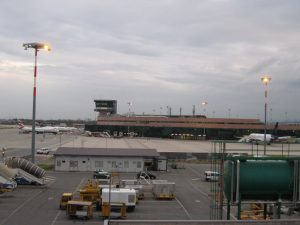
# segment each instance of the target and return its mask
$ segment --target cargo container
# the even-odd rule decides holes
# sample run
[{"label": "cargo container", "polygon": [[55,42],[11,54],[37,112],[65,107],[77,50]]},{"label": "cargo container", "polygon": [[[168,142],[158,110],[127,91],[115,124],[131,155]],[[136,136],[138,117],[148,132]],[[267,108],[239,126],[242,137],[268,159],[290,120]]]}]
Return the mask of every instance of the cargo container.
[{"label": "cargo container", "polygon": [[174,199],[175,197],[175,183],[173,182],[169,182],[165,180],[154,180],[156,181],[152,181],[153,186],[152,190],[154,197],[154,198],[159,199]]},{"label": "cargo container", "polygon": [[136,191],[136,195],[139,200],[144,199],[144,189],[143,185],[127,185],[123,188],[130,189],[134,189]]},{"label": "cargo container", "polygon": [[70,200],[72,201],[68,201],[67,206],[66,214],[71,218],[75,217],[76,218],[80,218],[89,219],[93,217],[93,207],[92,202],[82,201],[76,201]]},{"label": "cargo container", "polygon": [[125,187],[127,185],[137,185],[138,183],[139,182],[135,179],[131,180],[127,179],[128,180],[121,180],[121,187]]},{"label": "cargo container", "polygon": [[103,188],[101,193],[102,205],[106,203],[109,203],[109,191],[110,193],[110,203],[111,207],[121,207],[124,203],[128,212],[133,211],[134,211],[136,204],[136,192],[134,189],[118,188],[110,188],[112,189],[107,188]]}]

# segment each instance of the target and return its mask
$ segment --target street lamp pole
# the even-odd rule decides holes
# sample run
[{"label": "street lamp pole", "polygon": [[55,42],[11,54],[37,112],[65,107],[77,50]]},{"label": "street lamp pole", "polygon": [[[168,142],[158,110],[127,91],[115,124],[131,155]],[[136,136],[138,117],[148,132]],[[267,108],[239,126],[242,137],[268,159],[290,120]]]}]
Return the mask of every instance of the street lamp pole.
[{"label": "street lamp pole", "polygon": [[32,145],[31,149],[32,159],[32,163],[35,163],[35,132],[36,124],[35,126],[36,120],[36,93],[37,70],[37,53],[39,50],[40,49],[46,49],[44,50],[49,51],[51,50],[49,46],[47,44],[39,43],[24,43],[23,46],[26,51],[28,48],[32,48],[35,50],[35,54],[34,73],[34,78],[33,97],[33,104],[32,123]]},{"label": "street lamp pole", "polygon": [[264,113],[264,155],[266,155],[266,141],[267,125],[267,86],[270,81],[271,81],[271,77],[265,76],[261,78],[262,83],[265,84],[265,96]]},{"label": "street lamp pole", "polygon": [[[127,105],[128,103],[128,117],[132,116],[131,115],[131,110],[132,102],[128,102]],[[129,136],[130,129],[129,122],[130,124],[130,120],[128,120],[128,127],[127,132],[127,136]]]},{"label": "street lamp pole", "polygon": [[[202,104],[204,108],[204,115],[206,119],[206,105],[209,103],[205,101],[206,102],[202,102]],[[203,127],[204,134],[203,135],[205,140],[206,138],[206,134],[205,123],[204,125],[204,129]]]},{"label": "street lamp pole", "polygon": [[204,116],[206,116],[206,104],[207,106],[208,102],[202,102],[202,104],[204,108]]}]

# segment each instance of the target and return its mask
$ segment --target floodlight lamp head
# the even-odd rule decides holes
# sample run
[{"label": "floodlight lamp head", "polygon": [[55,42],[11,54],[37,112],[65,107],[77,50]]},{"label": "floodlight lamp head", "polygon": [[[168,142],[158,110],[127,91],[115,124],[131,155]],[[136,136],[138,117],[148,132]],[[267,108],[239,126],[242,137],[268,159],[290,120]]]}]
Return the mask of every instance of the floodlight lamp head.
[{"label": "floodlight lamp head", "polygon": [[24,43],[23,46],[26,51],[28,48],[32,48],[37,50],[42,49],[47,50],[45,51],[50,51],[51,49],[49,45],[44,43]]},{"label": "floodlight lamp head", "polygon": [[265,76],[261,77],[262,84],[263,83],[267,85],[271,80],[271,77]]}]

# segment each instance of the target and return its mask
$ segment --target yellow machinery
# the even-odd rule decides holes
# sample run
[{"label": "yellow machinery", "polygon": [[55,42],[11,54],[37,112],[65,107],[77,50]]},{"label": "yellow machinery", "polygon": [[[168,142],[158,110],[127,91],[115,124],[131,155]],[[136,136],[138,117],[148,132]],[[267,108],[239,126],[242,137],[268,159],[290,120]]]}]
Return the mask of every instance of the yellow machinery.
[{"label": "yellow machinery", "polygon": [[60,209],[66,209],[68,201],[72,200],[73,196],[73,194],[71,193],[63,193],[61,197],[60,204]]},{"label": "yellow machinery", "polygon": [[84,201],[80,201],[70,200],[72,201],[69,201],[68,200],[66,213],[71,219],[72,217],[79,218],[89,219],[93,217],[93,204],[92,202]]},{"label": "yellow machinery", "polygon": [[111,174],[112,180],[112,184],[116,186],[118,188],[120,185],[120,174],[117,172],[112,172]]},{"label": "yellow machinery", "polygon": [[98,210],[101,204],[100,200],[100,194],[99,183],[96,181],[89,180],[87,184],[81,189],[80,190],[80,200],[83,201],[89,201],[93,203],[94,204],[96,204],[96,207]]},{"label": "yellow machinery", "polygon": [[270,216],[268,214],[264,219],[264,212],[262,204],[258,203],[251,203],[250,206],[250,210],[242,210],[241,213],[241,219],[244,220],[266,220],[270,219]]},{"label": "yellow machinery", "polygon": [[[111,205],[110,207],[109,203],[103,203],[102,206],[102,217],[107,218],[110,216],[111,210]],[[124,202],[120,208],[119,215],[118,217],[117,215],[117,218],[124,219],[126,218],[126,208],[127,208]]]}]

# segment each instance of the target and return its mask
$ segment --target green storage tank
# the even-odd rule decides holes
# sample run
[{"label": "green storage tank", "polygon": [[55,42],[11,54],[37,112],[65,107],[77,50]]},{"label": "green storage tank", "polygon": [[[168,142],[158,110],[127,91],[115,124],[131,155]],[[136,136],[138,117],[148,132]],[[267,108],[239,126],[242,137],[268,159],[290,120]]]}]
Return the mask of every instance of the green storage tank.
[{"label": "green storage tank", "polygon": [[[293,197],[294,173],[294,161],[278,160],[245,160],[241,161],[235,160],[226,161],[224,171],[224,188],[226,199],[236,201],[238,197],[241,200],[278,200],[279,198],[284,199],[291,200]],[[238,181],[240,185],[236,185]]]}]

